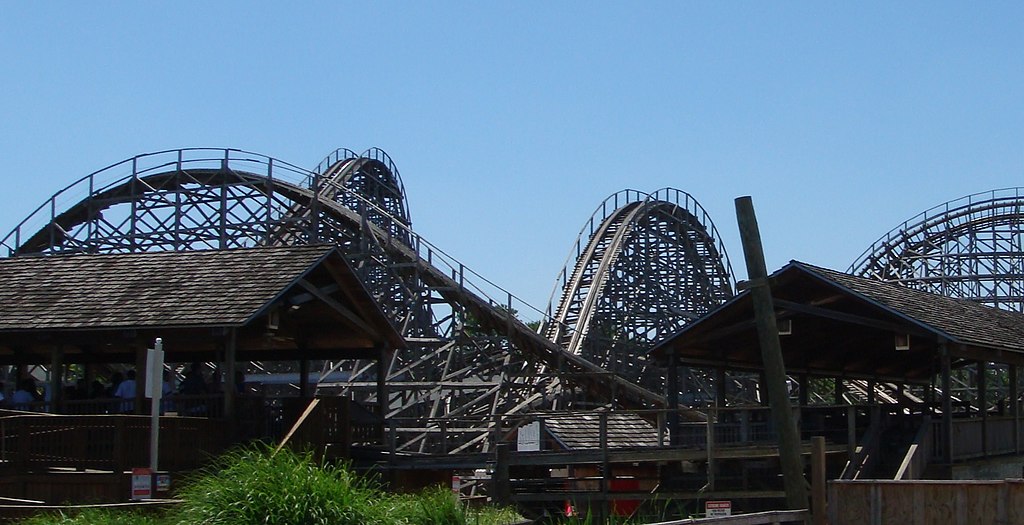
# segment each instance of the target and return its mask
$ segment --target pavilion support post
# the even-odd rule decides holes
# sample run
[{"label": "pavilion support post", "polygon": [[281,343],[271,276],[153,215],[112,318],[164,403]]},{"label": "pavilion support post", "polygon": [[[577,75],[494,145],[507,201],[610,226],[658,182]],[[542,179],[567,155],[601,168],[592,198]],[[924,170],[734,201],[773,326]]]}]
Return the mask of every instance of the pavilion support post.
[{"label": "pavilion support post", "polygon": [[834,405],[841,405],[845,404],[843,400],[843,396],[844,390],[843,380],[840,376],[836,376],[834,380]]},{"label": "pavilion support post", "polygon": [[225,348],[225,359],[224,368],[225,372],[224,381],[224,412],[225,416],[233,420],[236,415],[236,406],[238,387],[236,383],[237,357],[237,328],[229,329],[227,344]]},{"label": "pavilion support post", "polygon": [[977,401],[980,412],[981,420],[981,443],[982,453],[984,457],[988,457],[988,405],[987,382],[987,363],[982,361],[977,362],[978,388]]},{"label": "pavilion support post", "polygon": [[857,443],[856,422],[856,408],[852,405],[848,405],[846,408],[847,422],[847,454],[850,462],[854,461]]},{"label": "pavilion support post", "polygon": [[667,418],[667,422],[669,434],[669,442],[670,446],[679,446],[681,441],[679,433],[680,418],[678,410],[679,406],[678,394],[679,390],[678,385],[678,356],[674,352],[669,354],[669,361],[667,373],[666,384]]},{"label": "pavilion support post", "polygon": [[758,373],[758,383],[759,403],[763,406],[768,406],[770,402],[770,396],[767,384],[767,380],[766,375],[763,370]]},{"label": "pavilion support post", "polygon": [[936,414],[936,406],[935,397],[936,383],[934,370],[933,369],[925,397],[925,399],[927,406],[927,411],[930,416],[934,418]]},{"label": "pavilion support post", "polygon": [[380,433],[383,444],[385,437],[385,422],[387,418],[387,412],[389,404],[386,378],[387,372],[387,352],[381,345],[377,349],[377,363],[376,392],[378,403],[378,409],[380,420]]},{"label": "pavilion support post", "polygon": [[96,379],[96,365],[93,363],[88,363],[84,365],[84,372],[83,379],[84,383],[91,393],[92,384]]},{"label": "pavilion support post", "polygon": [[145,401],[146,386],[148,382],[145,374],[148,354],[148,350],[144,344],[140,347],[136,348],[136,362],[134,371],[136,384],[134,403],[133,402],[131,413],[136,414],[147,414],[149,405]]},{"label": "pavilion support post", "polygon": [[786,384],[786,373],[771,293],[757,221],[750,197],[740,197],[735,200],[737,216],[749,279],[751,294],[772,414],[779,440],[779,451],[787,504],[790,509],[806,509],[809,503],[807,482],[805,478],[800,446],[800,438],[789,402]]},{"label": "pavilion support post", "polygon": [[50,411],[54,413],[63,413],[63,386],[64,364],[64,350],[62,345],[57,345],[53,347],[51,354],[51,364],[49,388],[51,405]]},{"label": "pavilion support post", "polygon": [[814,525],[826,525],[827,504],[826,495],[827,482],[826,479],[826,444],[824,436],[812,436],[811,441],[812,448],[811,457],[812,484],[812,519],[811,523]]},{"label": "pavilion support post", "polygon": [[722,407],[727,406],[726,372],[723,367],[718,367],[716,370],[716,405]]},{"label": "pavilion support post", "polygon": [[[305,399],[311,397],[311,392],[309,380],[310,368],[310,360],[303,357],[299,363],[300,374],[299,383],[300,396]],[[301,355],[307,355],[304,350]]]},{"label": "pavilion support post", "polygon": [[1009,396],[1009,406],[1013,420],[1013,436],[1014,450],[1017,455],[1021,452],[1020,412],[1020,404],[1018,400],[1019,395],[1018,376],[1018,365],[1012,363],[1008,368]]},{"label": "pavilion support post", "polygon": [[716,475],[716,471],[717,467],[716,463],[715,428],[715,424],[718,414],[716,409],[713,407],[707,411],[706,438],[707,464],[707,489],[711,491],[715,491]]},{"label": "pavilion support post", "polygon": [[495,468],[492,478],[492,483],[493,491],[492,500],[498,505],[508,505],[511,501],[511,492],[509,462],[510,456],[510,443],[501,442],[495,445]]},{"label": "pavilion support post", "polygon": [[611,464],[609,460],[608,437],[608,411],[601,411],[599,418],[599,444],[602,458],[600,487],[601,491],[601,515],[602,523],[610,514],[610,507],[609,496],[611,477]]},{"label": "pavilion support post", "polygon": [[952,428],[953,423],[951,390],[952,386],[951,375],[951,358],[949,352],[948,344],[942,343],[940,347],[941,372],[942,394],[942,434],[941,439],[943,452],[942,457],[945,464],[951,464],[953,459],[952,452],[953,443],[952,442],[953,433]]},{"label": "pavilion support post", "polygon": [[805,373],[799,376],[800,387],[799,392],[799,401],[800,405],[805,407],[809,406],[810,380],[809,375]]},{"label": "pavilion support post", "polygon": [[875,380],[871,380],[866,384],[868,385],[867,400],[868,404],[875,404],[876,391],[877,384]]}]

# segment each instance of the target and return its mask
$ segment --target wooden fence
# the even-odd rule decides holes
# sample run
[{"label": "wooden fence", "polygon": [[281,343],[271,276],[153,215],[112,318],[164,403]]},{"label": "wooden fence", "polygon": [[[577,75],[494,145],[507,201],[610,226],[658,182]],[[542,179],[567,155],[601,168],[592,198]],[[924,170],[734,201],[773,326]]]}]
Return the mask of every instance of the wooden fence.
[{"label": "wooden fence", "polygon": [[957,481],[920,481],[837,480],[829,483],[829,525],[878,525],[887,524],[910,525],[940,524],[947,525],[999,525],[1024,522],[1024,480],[984,481],[977,480]]},{"label": "wooden fence", "polygon": [[[39,472],[57,467],[122,472],[133,467],[148,465],[149,452],[150,418],[146,416],[114,415],[28,415],[0,416],[0,470],[7,474]],[[162,470],[177,471],[194,469],[209,461],[210,456],[223,450],[229,443],[231,432],[225,432],[225,421],[199,418],[161,417],[160,466]]]}]

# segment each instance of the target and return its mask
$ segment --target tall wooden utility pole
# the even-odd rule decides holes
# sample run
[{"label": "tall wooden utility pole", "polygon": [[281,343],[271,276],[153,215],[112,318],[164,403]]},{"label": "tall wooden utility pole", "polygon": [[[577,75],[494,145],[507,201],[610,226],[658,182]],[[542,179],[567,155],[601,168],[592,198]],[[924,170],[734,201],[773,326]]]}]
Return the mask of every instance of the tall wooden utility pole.
[{"label": "tall wooden utility pole", "polygon": [[764,368],[764,374],[771,411],[779,442],[779,450],[787,504],[790,509],[808,509],[808,493],[801,456],[800,440],[789,402],[785,370],[770,288],[767,279],[767,273],[758,225],[750,196],[735,199],[737,217],[746,264],[751,295]]}]

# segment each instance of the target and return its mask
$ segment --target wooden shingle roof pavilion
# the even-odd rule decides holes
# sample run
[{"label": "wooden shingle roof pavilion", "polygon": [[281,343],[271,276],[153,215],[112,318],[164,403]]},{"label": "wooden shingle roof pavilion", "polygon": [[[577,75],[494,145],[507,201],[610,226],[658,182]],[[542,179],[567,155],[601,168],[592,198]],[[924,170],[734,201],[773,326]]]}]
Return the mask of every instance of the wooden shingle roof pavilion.
[{"label": "wooden shingle roof pavilion", "polygon": [[55,348],[60,348],[63,363],[136,363],[139,350],[151,346],[156,337],[163,338],[168,362],[209,361],[222,354],[226,338],[232,337],[239,360],[350,358],[376,358],[381,350],[403,347],[405,343],[335,247],[322,245],[206,251],[87,255],[28,256],[0,259],[0,364],[49,363]]},{"label": "wooden shingle roof pavilion", "polygon": [[601,448],[601,417],[606,417],[605,446],[609,449],[623,449],[653,447],[659,446],[658,430],[649,422],[635,414],[626,412],[607,412],[603,413],[592,411],[555,416],[544,420],[544,429],[561,446],[568,450],[576,450]]},{"label": "wooden shingle roof pavilion", "polygon": [[[894,381],[924,383],[940,372],[942,354],[947,352],[953,367],[971,362],[992,362],[1016,365],[1024,364],[1024,314],[992,308],[972,301],[947,297],[908,288],[895,284],[862,278],[796,261],[792,261],[769,277],[776,314],[781,324],[791,327],[791,333],[779,336],[788,373]],[[744,292],[660,343],[652,352],[663,361],[672,353],[682,365],[716,367],[737,370],[760,370],[762,365],[750,293]],[[897,349],[896,338],[909,341],[909,349]]]}]

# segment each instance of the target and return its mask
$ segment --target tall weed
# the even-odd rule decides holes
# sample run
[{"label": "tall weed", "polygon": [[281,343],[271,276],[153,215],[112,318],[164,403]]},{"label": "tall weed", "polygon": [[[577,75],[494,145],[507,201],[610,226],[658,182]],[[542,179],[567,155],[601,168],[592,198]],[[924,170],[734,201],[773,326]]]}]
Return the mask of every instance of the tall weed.
[{"label": "tall weed", "polygon": [[235,450],[217,459],[214,463],[186,482],[177,495],[182,499],[178,525],[300,525],[368,525],[382,522],[382,516],[375,502],[380,496],[367,482],[342,466],[318,465],[309,454],[300,454],[284,449],[275,454],[263,445]]}]

